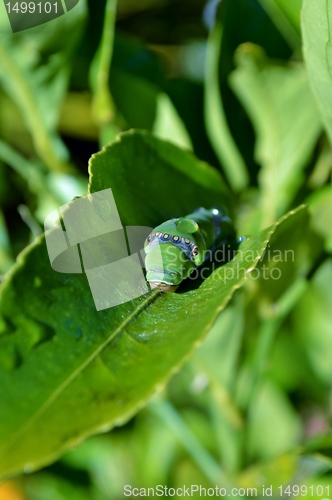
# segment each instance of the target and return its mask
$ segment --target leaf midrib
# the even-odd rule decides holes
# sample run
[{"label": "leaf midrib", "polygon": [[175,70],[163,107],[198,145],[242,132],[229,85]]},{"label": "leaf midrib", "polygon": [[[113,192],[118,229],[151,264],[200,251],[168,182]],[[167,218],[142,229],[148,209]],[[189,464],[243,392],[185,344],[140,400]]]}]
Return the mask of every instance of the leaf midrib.
[{"label": "leaf midrib", "polygon": [[47,410],[60,395],[76,378],[116,337],[144,310],[151,304],[154,302],[161,292],[157,290],[153,292],[138,306],[127,316],[113,333],[102,343],[93,352],[82,364],[73,371],[49,397],[24,424],[19,427],[15,433],[10,436],[8,440],[4,442],[2,446],[3,450],[0,454],[0,457],[4,455],[6,447],[16,440],[21,435]]}]

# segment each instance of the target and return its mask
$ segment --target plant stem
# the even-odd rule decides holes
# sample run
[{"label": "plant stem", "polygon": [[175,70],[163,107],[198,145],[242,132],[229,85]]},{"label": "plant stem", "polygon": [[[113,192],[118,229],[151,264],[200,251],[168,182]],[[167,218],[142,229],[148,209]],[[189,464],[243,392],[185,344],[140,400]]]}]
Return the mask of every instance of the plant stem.
[{"label": "plant stem", "polygon": [[0,78],[8,95],[11,96],[21,110],[33,139],[34,145],[39,156],[50,171],[68,171],[69,167],[57,157],[56,153],[38,106],[36,99],[27,80],[19,67],[6,49],[4,45],[0,45],[0,63],[1,69]]},{"label": "plant stem", "polygon": [[149,405],[150,410],[155,414],[170,428],[193,459],[209,480],[213,483],[217,484],[228,485],[229,481],[219,465],[202,445],[188,427],[179,414],[169,402],[165,400],[158,400]]},{"label": "plant stem", "polygon": [[224,111],[219,85],[219,78],[218,73],[221,43],[222,39],[222,26],[217,22],[210,33],[208,42],[206,66],[205,81],[205,92],[204,96],[205,102],[205,122],[208,136],[216,154],[224,170],[227,179],[233,190],[236,192],[243,190],[248,184],[249,178],[246,166],[229,129]]}]

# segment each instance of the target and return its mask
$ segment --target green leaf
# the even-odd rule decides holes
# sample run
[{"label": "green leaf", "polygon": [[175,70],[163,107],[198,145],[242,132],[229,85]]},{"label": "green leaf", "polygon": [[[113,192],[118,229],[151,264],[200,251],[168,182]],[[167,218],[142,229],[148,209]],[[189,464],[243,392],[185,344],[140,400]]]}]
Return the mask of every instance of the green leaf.
[{"label": "green leaf", "polygon": [[[173,217],[186,215],[199,206],[209,207],[222,204],[229,208],[231,200],[228,190],[219,173],[204,162],[199,162],[192,154],[164,141],[158,139],[148,133],[140,131],[129,131],[118,136],[118,140],[92,157],[90,161],[90,193],[96,192],[111,187],[123,225],[148,225],[154,227],[163,221]],[[136,203],[129,203],[128,198],[134,199]]]},{"label": "green leaf", "polygon": [[[1,288],[0,367],[1,406],[0,411],[0,468],[2,477],[23,470],[30,471],[50,462],[91,434],[105,431],[126,421],[141,408],[152,394],[161,388],[202,340],[236,289],[242,285],[262,254],[272,234],[283,219],[275,225],[244,241],[238,254],[230,263],[214,271],[199,288],[183,293],[172,294],[153,292],[121,305],[97,312],[85,275],[57,273],[51,269],[44,237],[38,239],[21,254],[17,264],[7,276]],[[224,193],[222,181],[214,170],[198,161],[191,155],[144,133],[131,132],[123,135],[100,153],[93,156],[90,163],[91,180],[90,192],[112,187],[123,224],[154,224],[172,215],[185,214],[190,206],[209,203]],[[181,190],[181,195],[174,195],[174,190]]]},{"label": "green leaf", "polygon": [[331,9],[332,5],[331,0],[316,0],[313,2],[310,0],[303,0],[302,21],[303,49],[308,75],[312,90],[317,102],[324,126],[331,142],[332,140],[332,76],[331,72],[332,54],[332,46],[331,39],[332,35],[331,20]]},{"label": "green leaf", "polygon": [[331,186],[328,185],[315,191],[308,199],[311,216],[311,227],[313,231],[324,239],[324,247],[327,252],[332,253],[332,229],[331,225],[332,215],[332,203]]},{"label": "green leaf", "polygon": [[251,125],[242,107],[229,86],[229,76],[234,67],[234,54],[239,45],[246,42],[251,42],[262,46],[270,57],[286,59],[290,58],[291,52],[284,39],[260,4],[258,0],[222,0],[217,11],[215,24],[210,33],[208,42],[205,89],[205,118],[207,132],[217,156],[225,172],[228,181],[233,189],[239,191],[248,185],[248,177],[256,178],[257,166],[253,160],[253,142],[254,138]]},{"label": "green leaf", "polygon": [[[302,209],[296,211],[293,217],[287,220],[283,225],[281,230],[272,237],[269,243],[263,260],[258,266],[256,277],[252,276],[258,286],[256,290],[257,294],[255,299],[258,301],[261,313],[261,317],[267,319],[275,318],[292,308],[291,304],[294,297],[291,292],[293,286],[295,291],[300,284],[305,278],[311,267],[313,258],[311,254],[312,250],[308,248],[311,242],[310,235],[308,229],[310,222],[307,206],[302,204]],[[290,302],[288,304],[287,295]],[[249,309],[249,317],[251,313]]]},{"label": "green leaf", "polygon": [[32,135],[35,148],[37,153],[45,164],[51,170],[63,170],[62,162],[67,155],[55,132],[57,106],[50,106],[51,101],[60,104],[63,98],[68,76],[68,72],[61,55],[51,58],[48,66],[34,68],[37,62],[29,57],[24,49],[18,51],[12,44],[6,43],[0,46],[0,61],[1,67],[0,78],[3,88],[20,109],[25,124]]},{"label": "green leaf", "polygon": [[[242,302],[239,301],[232,304],[218,320],[210,332],[207,340],[199,351],[198,356],[203,358],[207,369],[217,377],[218,381],[230,389],[233,385],[236,377],[236,366],[238,362],[239,351],[243,333],[243,321]],[[228,354],[223,364],[218,363],[220,356],[223,352]]]},{"label": "green leaf", "polygon": [[259,0],[263,7],[270,16],[276,26],[292,48],[299,49],[301,45],[300,30],[300,13],[302,2],[302,0]]},{"label": "green leaf", "polygon": [[159,90],[155,84],[148,81],[139,76],[130,74],[120,69],[114,68],[111,75],[110,88],[115,103],[119,111],[129,126],[133,128],[139,128],[148,130],[152,130],[154,122],[156,117],[157,97]]},{"label": "green leaf", "polygon": [[261,205],[262,213],[262,227],[270,223],[288,209],[304,178],[303,170],[306,166],[315,146],[321,127],[320,120],[316,105],[309,87],[306,74],[301,64],[283,65],[275,63],[267,59],[262,49],[252,44],[243,44],[237,51],[237,58],[238,68],[231,74],[231,84],[252,120],[257,135],[255,153],[256,159],[262,167],[259,176],[259,181],[262,191]]},{"label": "green leaf", "polygon": [[325,136],[322,141],[321,151],[316,161],[312,172],[308,180],[308,186],[312,189],[316,189],[324,185],[328,180],[330,176],[332,171],[331,164],[332,154],[332,150],[328,140]]},{"label": "green leaf", "polygon": [[130,127],[144,129],[151,131],[159,138],[168,140],[180,146],[192,150],[192,145],[191,140],[185,125],[168,95],[162,91],[156,84],[139,76],[133,75],[118,69],[113,69],[111,81],[110,85],[114,99],[119,111]]},{"label": "green leaf", "polygon": [[[49,170],[58,171],[67,169],[68,152],[56,131],[62,102],[64,98],[70,73],[69,55],[80,31],[79,28],[82,22],[85,11],[85,1],[79,7],[67,13],[60,21],[56,19],[52,22],[55,32],[60,35],[56,46],[52,38],[53,32],[44,34],[43,27],[39,27],[13,35],[0,34],[0,83],[7,94],[17,106],[24,122],[32,137],[36,152]],[[66,32],[70,35],[69,39],[65,36]],[[65,47],[61,47],[65,40]]]},{"label": "green leaf", "polygon": [[285,16],[288,20],[291,23],[298,33],[300,33],[300,14],[302,6],[302,0],[271,0],[272,3],[273,1],[276,5]]},{"label": "green leaf", "polygon": [[271,458],[289,450],[300,442],[302,431],[300,418],[283,392],[272,381],[267,379],[256,394],[252,402],[252,410],[248,426],[248,440],[249,454],[263,459]]},{"label": "green leaf", "polygon": [[[175,106],[173,102],[174,98],[174,91],[171,99],[168,94],[163,91],[166,87],[169,92],[170,82],[166,82],[160,60],[140,42],[136,38],[117,34],[114,41],[114,51],[110,81],[110,89],[116,105],[121,116],[127,122],[128,128],[137,128],[149,130],[157,137],[168,140],[180,146],[191,150],[193,147],[187,130],[188,122],[184,123],[180,116],[177,108],[183,106],[184,97],[180,98]],[[193,119],[197,120],[195,112]],[[174,79],[170,80],[174,85]],[[185,95],[188,96],[188,90]]]},{"label": "green leaf", "polygon": [[309,284],[308,289],[294,311],[295,317],[295,330],[300,339],[301,345],[304,346],[309,362],[317,376],[327,383],[330,387],[332,380],[331,353],[332,353],[332,337],[331,333],[332,313],[331,309],[332,297],[331,285],[332,273],[332,259],[327,259],[319,268]]},{"label": "green leaf", "polygon": [[166,93],[158,93],[157,102],[156,117],[152,131],[158,137],[174,143],[181,147],[191,150],[193,148],[190,137],[183,122],[179,116],[171,100]]},{"label": "green leaf", "polygon": [[235,402],[234,391],[245,325],[243,314],[243,295],[237,295],[219,317],[210,331],[204,343],[194,355],[193,360],[197,368],[196,380],[203,384],[205,379],[210,388],[208,405],[210,417],[209,422],[210,433],[214,431],[214,438],[217,444],[222,466],[227,473],[234,474],[238,469],[241,462],[244,422]]}]

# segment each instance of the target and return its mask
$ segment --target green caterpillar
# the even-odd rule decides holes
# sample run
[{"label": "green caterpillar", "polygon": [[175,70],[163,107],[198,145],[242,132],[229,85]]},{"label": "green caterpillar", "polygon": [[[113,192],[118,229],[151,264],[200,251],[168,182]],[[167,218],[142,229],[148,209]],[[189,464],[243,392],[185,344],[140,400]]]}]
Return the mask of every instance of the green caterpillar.
[{"label": "green caterpillar", "polygon": [[152,288],[171,292],[175,291],[179,284],[193,272],[196,268],[202,264],[208,255],[209,250],[214,250],[227,241],[235,241],[235,232],[231,221],[228,216],[220,210],[215,208],[211,209],[199,208],[190,214],[184,217],[171,219],[156,227],[145,240],[144,249],[146,254],[145,263],[147,274],[146,278]]}]

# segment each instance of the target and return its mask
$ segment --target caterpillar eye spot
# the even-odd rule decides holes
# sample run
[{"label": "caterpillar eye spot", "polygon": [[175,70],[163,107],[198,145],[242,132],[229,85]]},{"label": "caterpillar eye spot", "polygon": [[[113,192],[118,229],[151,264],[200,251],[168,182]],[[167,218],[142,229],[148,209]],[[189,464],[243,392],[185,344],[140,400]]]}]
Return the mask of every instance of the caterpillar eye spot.
[{"label": "caterpillar eye spot", "polygon": [[151,236],[150,234],[147,238],[147,242],[150,243],[151,241]]},{"label": "caterpillar eye spot", "polygon": [[180,238],[178,237],[180,236],[173,236],[173,238],[172,238],[174,242],[178,242]]},{"label": "caterpillar eye spot", "polygon": [[199,251],[198,247],[196,246],[195,246],[192,251],[193,255],[196,256],[198,255]]},{"label": "caterpillar eye spot", "polygon": [[163,236],[164,241],[165,240],[169,239],[169,234],[165,233]]},{"label": "caterpillar eye spot", "polygon": [[187,238],[185,238],[185,243],[189,244],[188,243],[191,241]]}]

